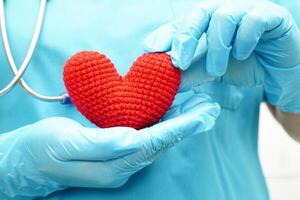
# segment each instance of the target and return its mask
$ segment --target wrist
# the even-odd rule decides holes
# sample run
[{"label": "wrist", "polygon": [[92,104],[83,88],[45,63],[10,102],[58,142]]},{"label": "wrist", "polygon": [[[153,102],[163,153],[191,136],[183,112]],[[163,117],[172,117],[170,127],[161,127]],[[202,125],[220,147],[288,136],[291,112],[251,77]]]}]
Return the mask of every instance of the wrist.
[{"label": "wrist", "polygon": [[16,177],[14,178],[13,179],[15,173],[14,172],[15,168],[10,166],[15,160],[11,158],[10,152],[13,151],[14,147],[19,139],[18,135],[16,132],[18,131],[14,131],[6,133],[0,134],[0,164],[1,162],[0,169],[0,177],[4,177],[0,179],[0,199],[3,200],[12,200],[16,199],[21,200],[30,200],[34,198],[25,197],[21,197],[17,192],[14,192],[18,190],[18,185],[16,185],[18,181]]},{"label": "wrist", "polygon": [[64,189],[59,185],[43,174],[36,169],[30,155],[26,155],[26,149],[23,148],[22,141],[25,135],[29,133],[31,126],[26,126],[10,132],[2,134],[0,134],[0,178],[0,199],[7,199],[28,200],[33,199],[47,195],[58,190]]},{"label": "wrist", "polygon": [[296,66],[291,68],[282,68],[266,67],[266,71],[264,83],[265,87],[266,100],[274,106],[282,111],[292,113],[300,113],[300,89],[299,91],[300,83],[300,64]]}]

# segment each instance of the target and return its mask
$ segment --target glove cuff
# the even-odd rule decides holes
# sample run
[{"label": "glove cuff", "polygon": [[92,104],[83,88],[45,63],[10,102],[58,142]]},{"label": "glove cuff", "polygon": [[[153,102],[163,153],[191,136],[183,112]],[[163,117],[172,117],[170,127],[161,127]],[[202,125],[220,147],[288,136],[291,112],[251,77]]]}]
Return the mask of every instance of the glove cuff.
[{"label": "glove cuff", "polygon": [[291,68],[282,68],[266,67],[265,82],[265,90],[267,101],[278,108],[282,111],[292,113],[300,113],[300,64],[295,67]]}]

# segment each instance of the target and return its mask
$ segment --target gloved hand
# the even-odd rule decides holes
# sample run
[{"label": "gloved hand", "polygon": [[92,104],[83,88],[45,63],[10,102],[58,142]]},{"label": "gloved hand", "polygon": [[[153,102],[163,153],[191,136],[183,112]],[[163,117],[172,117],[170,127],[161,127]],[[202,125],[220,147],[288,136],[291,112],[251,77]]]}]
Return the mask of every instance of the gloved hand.
[{"label": "gloved hand", "polygon": [[87,128],[70,119],[64,118],[49,118],[21,128],[11,132],[0,135],[0,195],[1,199],[31,199],[41,196],[45,196],[55,191],[71,187],[113,188],[121,186],[135,173],[153,162],[160,153],[165,151],[184,138],[204,132],[212,128],[220,111],[218,104],[214,103],[205,95],[196,95],[179,106],[173,106],[160,123],[148,128],[143,129],[138,131],[132,128],[120,127],[103,129],[97,128]]},{"label": "gloved hand", "polygon": [[[215,77],[223,76],[227,69],[228,65],[236,64],[243,68],[256,68],[252,70],[239,69],[239,71],[246,72],[251,71],[254,77],[246,77],[250,75],[238,74],[238,76],[257,81],[256,85],[263,84],[265,89],[267,100],[272,104],[284,111],[291,112],[300,112],[300,92],[298,88],[300,84],[300,34],[298,28],[289,12],[282,7],[266,0],[252,0],[248,1],[240,0],[207,0],[200,3],[187,15],[175,21],[158,28],[145,39],[145,50],[162,52],[167,51],[170,55],[175,66],[187,71],[183,73],[183,84],[181,89],[188,89],[202,82],[211,80]],[[231,63],[231,59],[236,60]]]}]

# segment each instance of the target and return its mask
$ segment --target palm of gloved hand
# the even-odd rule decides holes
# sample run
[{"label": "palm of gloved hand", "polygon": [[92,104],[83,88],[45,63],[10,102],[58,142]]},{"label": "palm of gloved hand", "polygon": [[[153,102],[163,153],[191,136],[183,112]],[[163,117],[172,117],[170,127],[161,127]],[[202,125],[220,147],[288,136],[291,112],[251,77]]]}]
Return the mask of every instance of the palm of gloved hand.
[{"label": "palm of gloved hand", "polygon": [[[273,68],[292,68],[300,64],[300,36],[298,28],[288,11],[281,7],[269,1],[260,1],[256,0],[244,1],[243,0],[235,1],[210,0],[202,2],[196,6],[192,12],[176,21],[161,27],[149,35],[145,42],[145,47],[147,51],[169,51],[174,65],[184,70],[190,67],[190,69],[183,73],[183,81],[182,90],[186,90],[201,82],[211,80],[215,77],[222,76],[226,72],[231,55],[236,61],[246,61],[237,63],[242,67],[261,67],[267,72]],[[276,82],[270,76],[268,82]],[[229,64],[235,64],[235,61]]]},{"label": "palm of gloved hand", "polygon": [[95,128],[85,128],[78,123],[72,120],[64,118],[49,118],[38,122],[32,125],[27,126],[10,133],[5,134],[0,137],[0,160],[3,164],[0,169],[0,173],[9,174],[9,176],[1,176],[0,183],[0,196],[11,197],[23,197],[32,198],[46,195],[55,191],[70,187],[83,187],[106,188],[118,187],[122,185],[135,173],[153,162],[160,153],[165,151],[181,140],[192,135],[198,134],[211,128],[220,112],[219,106],[211,101],[206,95],[197,95],[178,106],[173,106],[161,122],[151,127],[143,129],[138,131],[132,128],[120,127],[103,129]]}]

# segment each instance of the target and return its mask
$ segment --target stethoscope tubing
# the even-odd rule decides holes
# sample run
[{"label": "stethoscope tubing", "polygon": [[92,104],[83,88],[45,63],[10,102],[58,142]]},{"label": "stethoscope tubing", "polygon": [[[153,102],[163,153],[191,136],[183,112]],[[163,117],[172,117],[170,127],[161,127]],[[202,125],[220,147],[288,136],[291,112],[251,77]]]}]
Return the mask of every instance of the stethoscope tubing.
[{"label": "stethoscope tubing", "polygon": [[25,81],[22,77],[27,69],[37,45],[41,31],[42,26],[46,8],[47,0],[41,0],[36,24],[33,36],[28,50],[26,55],[20,68],[18,69],[15,63],[11,50],[7,33],[4,4],[4,0],[0,0],[0,24],[2,39],[5,51],[6,56],[8,60],[10,68],[14,75],[14,77],[4,88],[0,90],[0,96],[4,95],[11,91],[16,85],[18,82],[27,93],[36,98],[43,101],[52,102],[70,103],[69,95],[65,94],[58,96],[48,96],[40,94],[32,89]]}]

